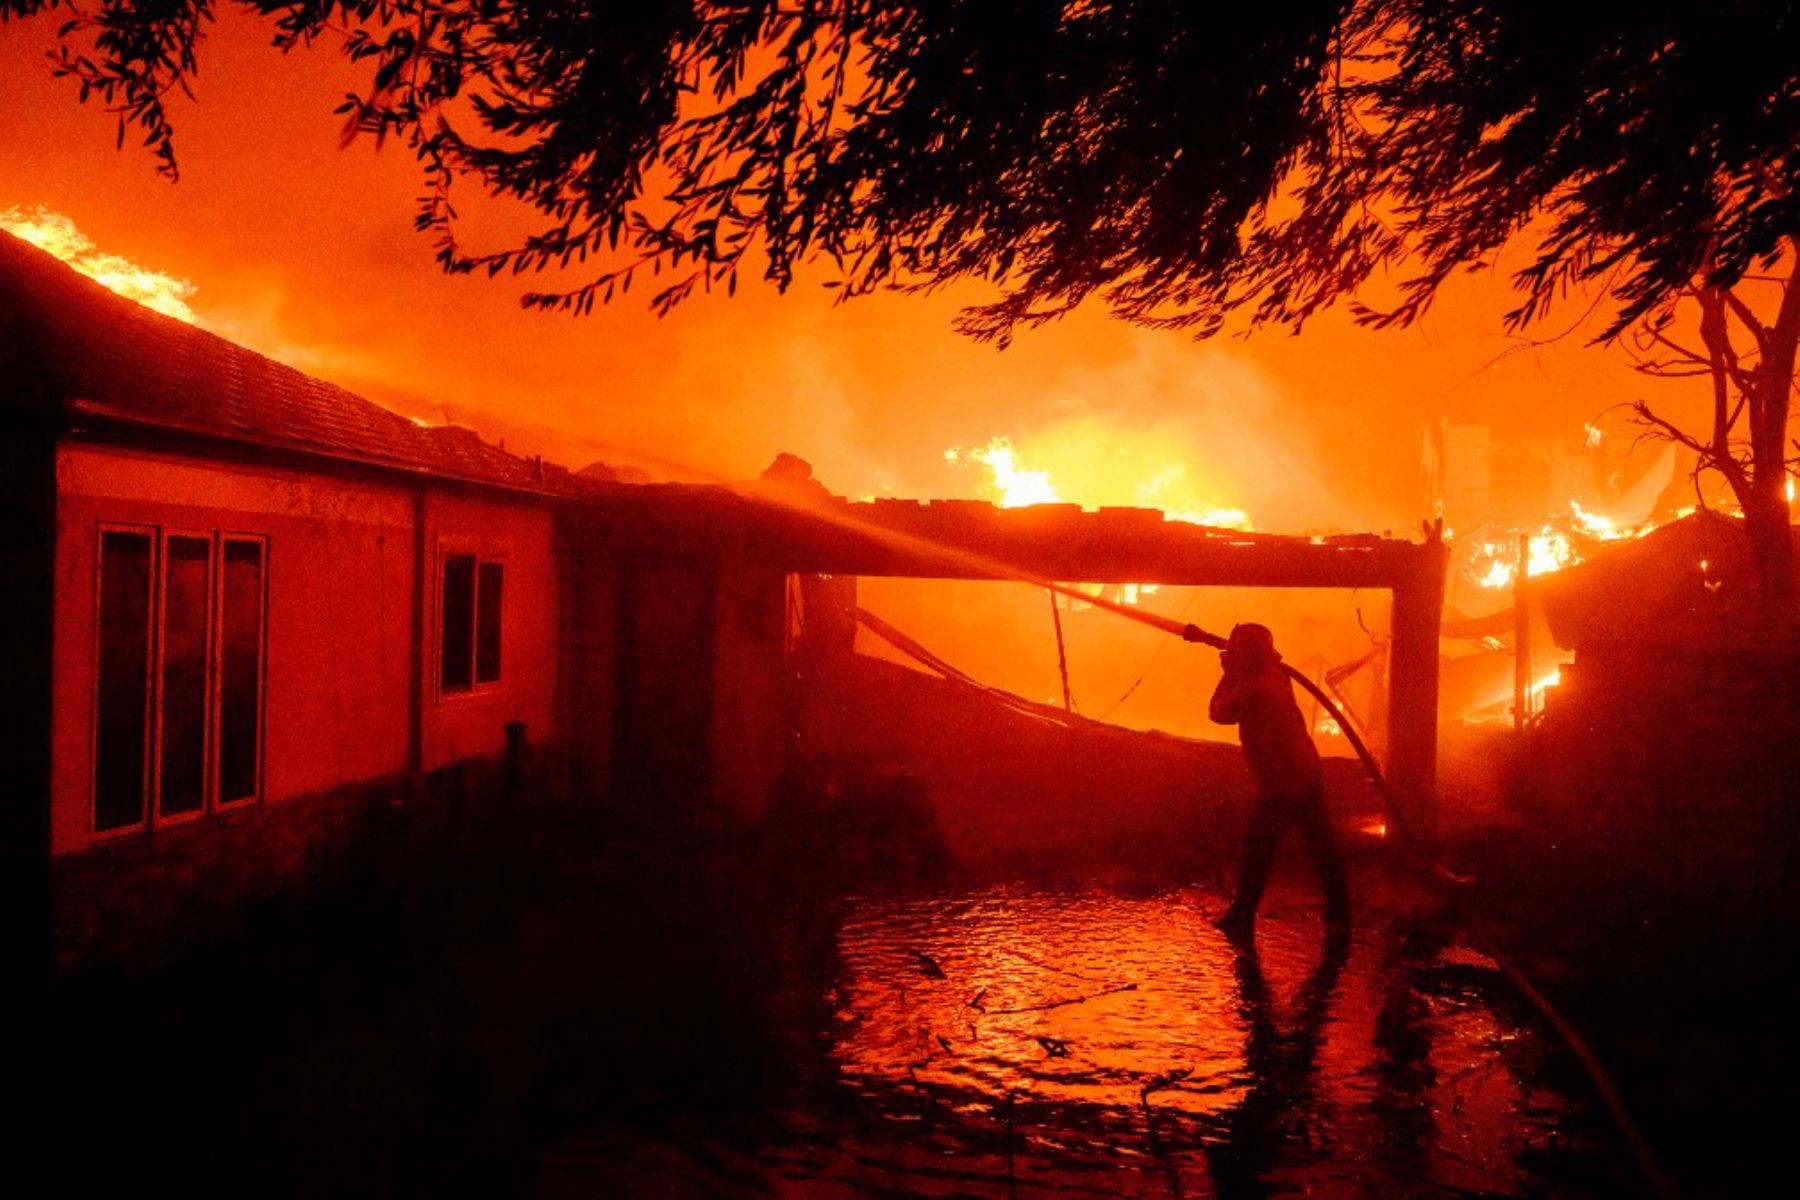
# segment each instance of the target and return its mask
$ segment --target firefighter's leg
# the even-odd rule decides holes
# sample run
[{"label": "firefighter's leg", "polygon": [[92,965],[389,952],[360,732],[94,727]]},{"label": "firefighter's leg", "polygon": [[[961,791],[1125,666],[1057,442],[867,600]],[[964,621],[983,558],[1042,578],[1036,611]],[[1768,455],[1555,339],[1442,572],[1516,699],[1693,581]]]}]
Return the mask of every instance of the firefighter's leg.
[{"label": "firefighter's leg", "polygon": [[1333,832],[1321,794],[1314,794],[1305,804],[1299,817],[1306,848],[1318,872],[1326,904],[1326,919],[1329,924],[1348,925],[1350,918],[1350,903],[1345,869],[1341,851]]},{"label": "firefighter's leg", "polygon": [[1246,829],[1234,897],[1225,919],[1246,925],[1253,920],[1260,903],[1274,859],[1290,818],[1286,805],[1264,796],[1256,802]]}]

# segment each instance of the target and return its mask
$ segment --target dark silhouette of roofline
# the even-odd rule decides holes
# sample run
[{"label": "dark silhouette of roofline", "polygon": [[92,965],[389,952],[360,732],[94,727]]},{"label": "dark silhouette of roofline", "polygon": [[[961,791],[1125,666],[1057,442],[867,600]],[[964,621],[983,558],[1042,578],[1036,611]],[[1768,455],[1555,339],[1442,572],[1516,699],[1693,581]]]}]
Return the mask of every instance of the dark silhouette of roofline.
[{"label": "dark silhouette of roofline", "polygon": [[27,417],[21,408],[33,398],[52,407],[50,415],[64,430],[84,430],[126,442],[137,431],[162,439],[183,438],[209,444],[228,443],[303,462],[334,461],[380,472],[550,497],[572,494],[584,488],[566,468],[509,453],[461,426],[424,426],[348,390],[313,377],[196,326],[160,314],[119,296],[44,251],[0,231],[0,395],[8,394],[0,420],[12,423]]}]

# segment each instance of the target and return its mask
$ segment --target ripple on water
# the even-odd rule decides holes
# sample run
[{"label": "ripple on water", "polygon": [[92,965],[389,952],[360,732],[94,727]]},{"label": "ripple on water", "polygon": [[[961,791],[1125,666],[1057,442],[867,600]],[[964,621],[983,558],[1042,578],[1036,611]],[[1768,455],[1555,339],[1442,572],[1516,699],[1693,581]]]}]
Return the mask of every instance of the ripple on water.
[{"label": "ripple on water", "polygon": [[620,1130],[558,1159],[556,1195],[1095,1195],[1556,1196],[1618,1191],[1628,1181],[1615,1146],[1582,1096],[1561,1089],[1574,1076],[1546,1069],[1546,1046],[1488,961],[1417,921],[1369,917],[1336,953],[1327,950],[1311,896],[1272,891],[1252,954],[1238,953],[1205,918],[1217,901],[1185,888],[1144,895],[999,887],[939,895],[862,897],[843,904],[835,929],[834,975],[817,979],[796,967],[782,989],[797,1016],[775,1017],[802,1033],[786,1044],[824,1066],[765,1104],[749,1133],[688,1124],[638,1145]]},{"label": "ripple on water", "polygon": [[[939,1157],[1008,1155],[1009,1179],[1068,1191],[1095,1170],[1129,1168],[1148,1189],[1344,1189],[1392,1194],[1537,1194],[1560,1190],[1558,1153],[1567,1154],[1570,1128],[1592,1129],[1585,1106],[1545,1084],[1540,1040],[1515,1017],[1497,975],[1479,955],[1398,929],[1363,930],[1339,953],[1328,952],[1318,924],[1305,918],[1264,917],[1253,954],[1239,954],[1208,922],[1202,897],[1184,889],[1153,896],[996,889],[953,896],[864,898],[851,903],[841,927],[830,1056],[864,1117],[923,1126]],[[905,1173],[904,1159],[864,1146],[863,1164]]]}]

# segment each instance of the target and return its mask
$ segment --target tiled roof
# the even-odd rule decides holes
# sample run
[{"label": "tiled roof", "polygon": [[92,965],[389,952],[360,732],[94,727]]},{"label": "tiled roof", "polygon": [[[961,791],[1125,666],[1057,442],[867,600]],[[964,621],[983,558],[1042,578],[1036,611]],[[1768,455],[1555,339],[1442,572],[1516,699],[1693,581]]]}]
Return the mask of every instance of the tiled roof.
[{"label": "tiled roof", "polygon": [[0,233],[0,357],[25,355],[29,364],[0,361],[0,377],[24,365],[49,383],[71,416],[88,416],[517,490],[559,494],[573,489],[566,470],[507,453],[464,427],[424,427],[342,388],[311,377],[208,332],[120,297],[40,250],[8,234]]}]

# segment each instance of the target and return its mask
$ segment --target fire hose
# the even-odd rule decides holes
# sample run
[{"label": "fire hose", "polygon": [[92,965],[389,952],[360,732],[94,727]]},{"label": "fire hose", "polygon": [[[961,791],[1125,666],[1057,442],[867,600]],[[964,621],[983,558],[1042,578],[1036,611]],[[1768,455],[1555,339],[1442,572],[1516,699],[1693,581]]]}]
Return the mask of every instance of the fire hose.
[{"label": "fire hose", "polygon": [[[1036,576],[995,558],[875,524],[771,488],[747,489],[753,499],[798,511],[881,542],[963,565],[978,576],[1010,579],[1041,587],[1191,642],[1223,650],[1228,640],[1207,630]],[[1523,999],[1549,1024],[1579,1062],[1628,1146],[1651,1194],[1660,1199],[1675,1193],[1625,1107],[1620,1093],[1602,1064],[1576,1029],[1506,956],[1482,946],[1482,950]],[[1450,870],[1431,855],[1395,799],[1380,766],[1338,704],[1307,676],[1284,662],[1280,666],[1332,715],[1355,751],[1381,799],[1392,827],[1427,880],[1442,890],[1453,913],[1466,918],[1460,897],[1475,880]]]},{"label": "fire hose", "polygon": [[[1439,884],[1456,889],[1474,883],[1474,878],[1453,871],[1432,856],[1411,825],[1402,806],[1395,801],[1381,766],[1338,703],[1311,678],[1284,661],[1279,664],[1288,677],[1305,689],[1335,720],[1363,766],[1382,803],[1388,819],[1415,862]],[[1058,583],[1050,582],[1044,584],[1051,590],[1108,610],[1115,614],[1195,643],[1222,650],[1227,646],[1227,639],[1201,628]]]},{"label": "fire hose", "polygon": [[[818,503],[818,497],[806,491],[761,484],[749,486],[675,464],[668,464],[707,478],[756,503],[770,504],[909,551],[961,563],[979,577],[1005,578],[1040,586],[1189,641],[1223,650],[1227,640],[1200,628],[1044,579],[990,556],[885,527]],[[1622,1098],[1600,1061],[1571,1024],[1506,956],[1482,948],[1525,1001],[1540,1014],[1576,1057],[1627,1143],[1652,1195],[1660,1198],[1674,1196],[1674,1190],[1624,1106]],[[1283,662],[1283,670],[1330,712],[1352,745],[1382,800],[1389,819],[1428,880],[1446,890],[1448,903],[1459,916],[1467,915],[1460,902],[1461,894],[1473,880],[1449,870],[1430,855],[1395,802],[1383,771],[1337,703],[1302,673]]]}]

